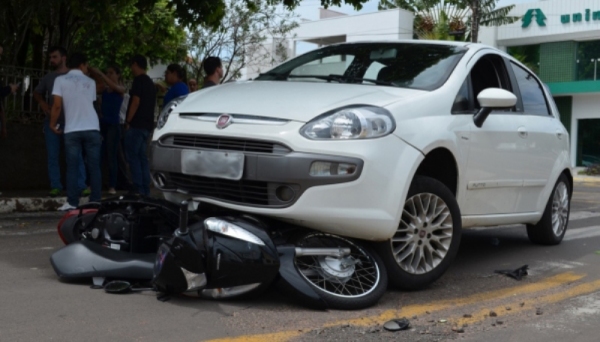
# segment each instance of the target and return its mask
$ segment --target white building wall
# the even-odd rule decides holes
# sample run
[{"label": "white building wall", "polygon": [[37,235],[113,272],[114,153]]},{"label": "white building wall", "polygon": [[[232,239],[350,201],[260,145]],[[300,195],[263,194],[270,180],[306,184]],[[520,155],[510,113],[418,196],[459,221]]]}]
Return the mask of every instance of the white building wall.
[{"label": "white building wall", "polygon": [[[531,9],[541,9],[546,18],[545,22],[546,26],[539,26],[534,18],[528,27],[522,27],[524,21],[520,20],[510,25],[504,25],[498,28],[497,39],[498,46],[509,46],[535,44],[550,42],[573,40],[579,41],[600,38],[600,20],[593,20],[593,12],[600,12],[600,0],[547,0],[549,1],[530,2],[516,5],[509,15],[514,16],[522,17]],[[583,20],[580,22],[573,22],[573,14],[581,13]],[[570,23],[561,23],[561,15],[568,15],[570,16]],[[586,9],[590,10],[589,20],[586,22]]]},{"label": "white building wall", "polygon": [[394,9],[392,10],[380,11],[372,13],[329,18],[316,21],[302,23],[294,32],[296,36],[295,40],[300,41],[313,41],[323,38],[338,36],[345,36],[347,41],[383,40],[412,39],[413,31],[412,29],[414,16],[412,12],[400,9]]}]

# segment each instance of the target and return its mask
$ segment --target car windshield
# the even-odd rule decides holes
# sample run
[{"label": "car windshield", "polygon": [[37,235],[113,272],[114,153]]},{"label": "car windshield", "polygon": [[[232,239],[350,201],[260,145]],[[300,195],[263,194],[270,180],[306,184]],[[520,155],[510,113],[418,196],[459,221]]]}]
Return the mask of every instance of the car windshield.
[{"label": "car windshield", "polygon": [[307,82],[322,82],[381,85],[424,90],[433,90],[440,87],[446,81],[456,65],[467,49],[463,47],[447,45],[402,43],[355,43],[330,46],[315,50],[288,61],[266,73],[260,75],[256,80]]}]

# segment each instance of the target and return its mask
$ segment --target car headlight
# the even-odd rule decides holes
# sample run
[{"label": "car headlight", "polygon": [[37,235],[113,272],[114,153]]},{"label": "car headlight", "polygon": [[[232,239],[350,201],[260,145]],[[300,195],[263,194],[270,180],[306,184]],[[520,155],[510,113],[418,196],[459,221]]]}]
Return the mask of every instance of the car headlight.
[{"label": "car headlight", "polygon": [[395,128],[395,122],[391,114],[386,109],[378,107],[365,105],[341,108],[318,117],[303,126],[300,132],[305,138],[316,140],[329,139],[337,140],[366,139],[382,137],[387,135],[393,132]]},{"label": "car headlight", "polygon": [[160,129],[165,125],[167,121],[169,116],[173,111],[187,96],[188,95],[184,95],[176,98],[169,102],[161,111],[157,121],[157,128]]}]

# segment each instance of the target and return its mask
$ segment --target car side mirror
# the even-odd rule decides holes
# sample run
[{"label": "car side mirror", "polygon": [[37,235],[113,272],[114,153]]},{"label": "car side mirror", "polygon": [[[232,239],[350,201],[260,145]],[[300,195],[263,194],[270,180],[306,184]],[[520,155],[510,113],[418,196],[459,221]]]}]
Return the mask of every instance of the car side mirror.
[{"label": "car side mirror", "polygon": [[479,129],[483,124],[493,109],[505,109],[514,107],[517,101],[517,97],[512,93],[506,90],[498,88],[487,88],[480,92],[477,97],[481,108],[474,116],[473,119],[475,124]]}]

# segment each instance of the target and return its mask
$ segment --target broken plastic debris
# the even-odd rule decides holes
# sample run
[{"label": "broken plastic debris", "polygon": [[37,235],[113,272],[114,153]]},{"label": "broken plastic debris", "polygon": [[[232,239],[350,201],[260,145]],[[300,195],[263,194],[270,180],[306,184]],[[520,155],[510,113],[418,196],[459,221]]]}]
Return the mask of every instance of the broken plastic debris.
[{"label": "broken plastic debris", "polygon": [[394,319],[387,322],[383,325],[384,329],[388,330],[389,331],[396,331],[405,330],[409,328],[410,324],[409,320],[405,318],[400,318],[402,319]]},{"label": "broken plastic debris", "polygon": [[517,280],[521,280],[523,276],[528,275],[528,265],[525,265],[521,267],[514,270],[495,270],[494,272],[499,274],[503,274],[508,276]]}]

